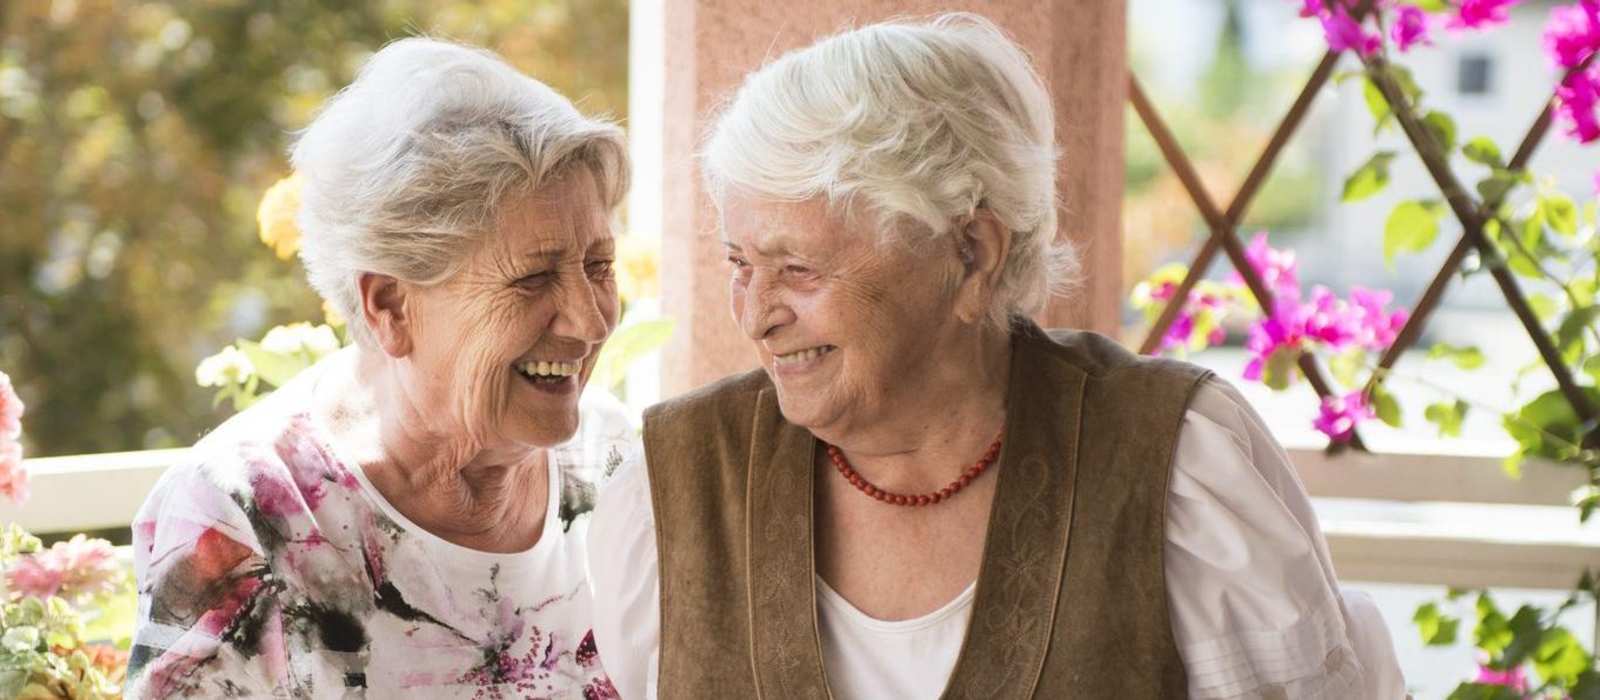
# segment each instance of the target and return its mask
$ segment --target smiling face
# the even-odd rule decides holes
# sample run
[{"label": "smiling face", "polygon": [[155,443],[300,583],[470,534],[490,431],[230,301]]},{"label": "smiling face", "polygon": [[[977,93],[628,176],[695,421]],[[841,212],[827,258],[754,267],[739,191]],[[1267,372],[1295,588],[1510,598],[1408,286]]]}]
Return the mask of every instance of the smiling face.
[{"label": "smiling face", "polygon": [[579,394],[594,366],[599,348],[617,324],[619,305],[612,267],[615,249],[609,215],[590,172],[577,168],[539,190],[507,198],[493,229],[468,251],[461,270],[442,284],[412,289],[405,300],[413,349],[408,358],[407,389],[417,405],[437,413],[429,422],[444,422],[440,429],[461,431],[481,447],[553,446],[571,437],[577,429]]},{"label": "smiling face", "polygon": [[843,221],[821,201],[784,202],[731,192],[723,203],[723,225],[731,273],[730,300],[735,319],[754,342],[763,367],[775,383],[784,418],[836,444],[854,432],[926,411],[931,387],[960,369],[943,366],[972,327],[956,316],[953,278],[960,273],[955,253],[935,243],[916,251],[898,244],[877,244],[867,221]]}]

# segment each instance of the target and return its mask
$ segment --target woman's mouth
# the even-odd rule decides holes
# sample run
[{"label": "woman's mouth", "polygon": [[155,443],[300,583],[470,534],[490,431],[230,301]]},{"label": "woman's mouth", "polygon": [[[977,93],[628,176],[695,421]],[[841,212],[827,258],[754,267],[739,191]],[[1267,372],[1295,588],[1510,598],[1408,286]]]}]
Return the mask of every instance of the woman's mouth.
[{"label": "woman's mouth", "polygon": [[530,361],[513,366],[515,371],[535,388],[554,393],[566,393],[576,389],[577,377],[582,368],[582,362],[552,361]]},{"label": "woman's mouth", "polygon": [[800,370],[811,366],[836,350],[836,346],[828,345],[820,345],[788,353],[773,355],[774,368],[783,371]]}]

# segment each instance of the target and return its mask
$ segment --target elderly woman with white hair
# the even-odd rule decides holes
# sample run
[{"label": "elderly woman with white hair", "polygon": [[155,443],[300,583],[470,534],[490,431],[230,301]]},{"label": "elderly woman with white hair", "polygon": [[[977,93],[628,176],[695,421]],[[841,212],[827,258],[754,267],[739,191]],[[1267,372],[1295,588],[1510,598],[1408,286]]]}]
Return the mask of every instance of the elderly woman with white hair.
[{"label": "elderly woman with white hair", "polygon": [[347,320],[355,341],[217,428],[163,477],[133,523],[140,614],[130,665],[132,697],[615,697],[590,635],[592,610],[582,543],[595,484],[638,440],[624,416],[580,397],[599,350],[617,323],[612,213],[627,189],[627,151],[617,126],[582,116],[568,100],[484,51],[426,39],[405,39],[379,50],[301,135],[291,160],[303,182],[302,257],[311,283]]},{"label": "elderly woman with white hair", "polygon": [[1086,332],[1044,331],[1026,319],[1074,274],[1071,250],[1057,242],[1054,122],[1046,89],[1023,53],[990,22],[966,14],[924,22],[891,22],[848,31],[783,56],[748,77],[709,135],[702,162],[727,250],[733,316],[753,343],[762,369],[732,377],[645,412],[643,467],[625,467],[602,497],[589,537],[598,647],[623,698],[1396,698],[1405,693],[1387,634],[1369,601],[1341,594],[1311,507],[1282,450],[1234,388],[1193,365],[1134,356],[1109,340]]}]

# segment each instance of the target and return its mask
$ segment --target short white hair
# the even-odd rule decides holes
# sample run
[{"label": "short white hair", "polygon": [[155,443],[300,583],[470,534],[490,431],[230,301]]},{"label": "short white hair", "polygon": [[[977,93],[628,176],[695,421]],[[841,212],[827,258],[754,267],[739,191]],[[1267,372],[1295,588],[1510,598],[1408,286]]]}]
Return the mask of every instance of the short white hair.
[{"label": "short white hair", "polygon": [[820,197],[846,215],[863,204],[885,235],[902,238],[915,231],[925,240],[959,234],[954,224],[981,207],[991,210],[1013,236],[989,318],[998,325],[1041,311],[1049,298],[1075,284],[1079,265],[1072,245],[1057,241],[1056,148],[1052,103],[1043,82],[1024,53],[997,25],[977,15],[952,12],[924,22],[890,21],[843,32],[786,54],[748,76],[713,127],[701,154],[707,187],[718,204],[732,187],[758,196],[797,201]]},{"label": "short white hair", "polygon": [[518,72],[489,51],[431,39],[407,38],[389,44],[366,61],[354,82],[335,95],[299,137],[290,158],[303,183],[297,222],[302,232],[300,252],[311,285],[343,315],[357,340],[371,339],[361,309],[358,279],[365,272],[377,273],[420,284],[436,284],[454,274],[473,240],[492,228],[501,203],[507,196],[540,188],[580,165],[593,173],[605,206],[615,208],[628,188],[627,151],[621,129],[607,121],[583,116],[565,96]]}]

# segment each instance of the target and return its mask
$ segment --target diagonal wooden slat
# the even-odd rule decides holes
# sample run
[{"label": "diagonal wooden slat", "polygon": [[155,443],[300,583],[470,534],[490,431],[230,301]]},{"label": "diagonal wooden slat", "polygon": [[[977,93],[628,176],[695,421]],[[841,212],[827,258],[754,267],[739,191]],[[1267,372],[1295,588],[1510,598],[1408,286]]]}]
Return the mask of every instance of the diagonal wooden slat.
[{"label": "diagonal wooden slat", "polygon": [[[1339,55],[1331,51],[1325,53],[1312,75],[1284,117],[1238,190],[1223,217],[1223,229],[1237,230],[1245,212],[1289,139],[1302,123],[1311,103],[1332,74]],[[1193,260],[1188,271],[1172,298],[1185,301],[1196,284],[1204,277],[1221,246],[1215,236],[1208,236]],[[1150,354],[1156,351],[1182,308],[1182,303],[1166,305],[1140,346],[1140,354]],[[1148,129],[1152,123],[1161,123],[1158,114],[1135,77],[1129,74],[1130,101]],[[1157,144],[1170,164],[1174,159],[1177,145],[1175,140],[1168,144],[1158,140]],[[1199,186],[1199,178],[1191,172],[1189,176],[1196,183],[1184,182],[1192,197]]]},{"label": "diagonal wooden slat", "polygon": [[[1388,63],[1381,55],[1364,58],[1369,75],[1388,103],[1407,137],[1464,228],[1464,237],[1487,259],[1498,257],[1499,252],[1483,231],[1486,217],[1456,176],[1440,146],[1415,113],[1413,106],[1388,70]],[[1555,378],[1559,389],[1571,405],[1582,423],[1588,424],[1595,419],[1596,410],[1576,381],[1557,348],[1533,311],[1513,274],[1505,265],[1492,265],[1489,271],[1509,306],[1533,341],[1541,357]],[[1600,442],[1600,430],[1594,430],[1584,440],[1586,446]]]},{"label": "diagonal wooden slat", "polygon": [[[1443,295],[1473,245],[1472,240],[1463,233],[1420,298],[1412,307],[1411,314],[1394,341],[1384,353],[1367,385],[1368,392],[1382,382],[1388,371],[1394,367],[1403,353],[1416,344],[1427,321],[1442,301]],[[1553,117],[1555,102],[1553,95],[1544,105],[1540,113],[1525,135],[1507,166],[1508,171],[1518,172],[1525,169],[1533,154],[1548,133]],[[1484,200],[1479,207],[1479,217],[1486,217],[1502,204],[1504,192],[1495,197]],[[1597,54],[1593,54],[1569,73],[1586,70]]]},{"label": "diagonal wooden slat", "polygon": [[[1247,258],[1245,249],[1236,236],[1237,222],[1294,128],[1302,118],[1317,90],[1304,90],[1285,122],[1293,121],[1286,130],[1282,125],[1244,184],[1227,215],[1218,209],[1190,161],[1136,79],[1130,75],[1129,98],[1144,124],[1210,229],[1206,245],[1201,252],[1204,260],[1197,258],[1177,293],[1168,301],[1162,315],[1166,320],[1166,328],[1159,323],[1146,340],[1147,347],[1153,338],[1158,343],[1188,295],[1189,291],[1202,275],[1216,252],[1206,253],[1206,249],[1219,247],[1229,258],[1265,314],[1272,315],[1277,311],[1273,296]],[[1316,357],[1310,353],[1300,353],[1296,363],[1318,396],[1324,400],[1335,395],[1333,389]],[[1311,87],[1319,89],[1329,76],[1338,55],[1332,54],[1324,57],[1313,77]],[[1364,443],[1358,433],[1349,438],[1348,445],[1365,451]]]}]

